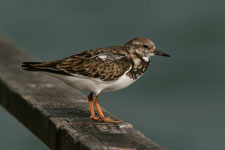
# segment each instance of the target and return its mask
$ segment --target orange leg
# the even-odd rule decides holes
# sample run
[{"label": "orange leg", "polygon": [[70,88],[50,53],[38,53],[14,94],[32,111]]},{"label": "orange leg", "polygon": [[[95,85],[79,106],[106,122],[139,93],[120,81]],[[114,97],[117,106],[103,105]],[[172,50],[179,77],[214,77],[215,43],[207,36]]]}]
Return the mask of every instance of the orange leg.
[{"label": "orange leg", "polygon": [[100,118],[95,116],[94,108],[93,103],[93,93],[90,93],[88,97],[89,104],[91,113],[90,119],[95,120],[99,120]]},{"label": "orange leg", "polygon": [[105,118],[105,117],[98,102],[97,97],[99,96],[95,96],[93,100],[98,112],[102,122],[115,123],[119,123],[122,121],[115,121],[110,118]]}]

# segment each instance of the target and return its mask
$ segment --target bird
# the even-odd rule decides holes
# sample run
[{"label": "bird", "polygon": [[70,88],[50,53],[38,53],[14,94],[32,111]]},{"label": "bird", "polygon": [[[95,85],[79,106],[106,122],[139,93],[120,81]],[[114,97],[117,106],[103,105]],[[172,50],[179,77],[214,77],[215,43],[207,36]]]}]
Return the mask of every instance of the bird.
[{"label": "bird", "polygon": [[[148,67],[151,62],[150,57],[155,55],[162,56],[170,57],[171,56],[157,49],[156,48],[154,43],[149,39],[142,37],[137,37],[130,40],[122,45],[111,46],[102,48],[87,50],[82,52],[65,58],[60,60],[47,61],[43,62],[22,62],[22,70],[27,71],[32,71],[44,73],[57,78],[60,79],[73,88],[83,90],[90,92],[88,96],[88,101],[90,109],[90,119],[97,121],[109,123],[118,123],[123,122],[120,120],[116,121],[106,117],[104,115],[99,104],[98,99],[99,94],[103,92],[110,92],[119,90],[127,87],[139,79],[144,73]],[[95,107],[99,115],[98,117],[95,113]]]}]

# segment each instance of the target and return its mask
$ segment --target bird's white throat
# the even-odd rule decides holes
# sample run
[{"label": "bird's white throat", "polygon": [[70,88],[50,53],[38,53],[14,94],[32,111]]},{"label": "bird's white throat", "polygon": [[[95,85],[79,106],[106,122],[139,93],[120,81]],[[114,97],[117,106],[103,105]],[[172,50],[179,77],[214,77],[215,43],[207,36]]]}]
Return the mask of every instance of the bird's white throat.
[{"label": "bird's white throat", "polygon": [[150,53],[150,54],[145,55],[143,58],[144,61],[149,62],[149,59],[150,57],[156,55],[154,53]]}]

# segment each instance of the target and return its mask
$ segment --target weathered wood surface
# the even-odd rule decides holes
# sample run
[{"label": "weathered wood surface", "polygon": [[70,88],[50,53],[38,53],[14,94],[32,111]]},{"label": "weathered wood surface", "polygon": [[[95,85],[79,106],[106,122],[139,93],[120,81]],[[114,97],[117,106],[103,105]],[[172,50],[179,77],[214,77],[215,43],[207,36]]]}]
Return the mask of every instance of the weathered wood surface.
[{"label": "weathered wood surface", "polygon": [[[39,73],[27,72],[20,71],[20,66],[23,61],[31,61],[31,59],[22,49],[18,47],[12,42],[0,36],[0,104],[2,105],[40,139],[52,150],[73,150],[77,149],[82,150],[118,150],[160,150],[163,148],[144,136],[142,133],[133,128],[131,124],[125,122],[118,124],[96,122],[89,119],[90,113],[87,98],[78,91],[71,88],[59,80]],[[113,116],[104,110],[105,115],[114,119],[118,119]]]}]

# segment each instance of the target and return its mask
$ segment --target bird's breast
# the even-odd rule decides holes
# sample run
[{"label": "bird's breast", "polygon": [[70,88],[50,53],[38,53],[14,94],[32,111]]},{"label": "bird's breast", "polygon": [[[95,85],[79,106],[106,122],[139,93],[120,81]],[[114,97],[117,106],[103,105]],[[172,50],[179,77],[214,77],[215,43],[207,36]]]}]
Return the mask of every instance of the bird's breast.
[{"label": "bird's breast", "polygon": [[150,62],[142,61],[140,63],[136,65],[134,64],[129,72],[127,72],[127,76],[128,76],[133,79],[138,79],[142,74],[143,76],[143,74],[147,69]]}]

